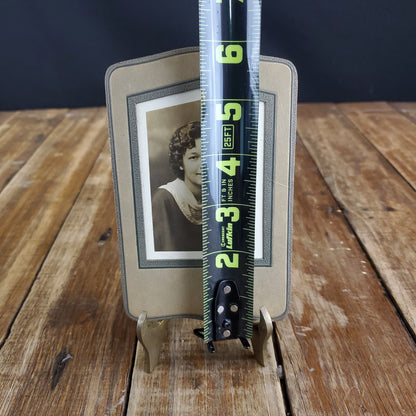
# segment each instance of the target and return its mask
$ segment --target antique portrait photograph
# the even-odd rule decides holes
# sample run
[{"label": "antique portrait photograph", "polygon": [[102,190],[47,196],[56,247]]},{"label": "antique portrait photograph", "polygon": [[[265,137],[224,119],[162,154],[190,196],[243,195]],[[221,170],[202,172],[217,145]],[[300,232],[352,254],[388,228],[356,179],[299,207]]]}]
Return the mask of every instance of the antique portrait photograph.
[{"label": "antique portrait photograph", "polygon": [[194,90],[166,96],[136,104],[138,150],[139,156],[146,253],[148,260],[172,260],[176,259],[200,260],[202,247],[201,167],[200,90]]}]

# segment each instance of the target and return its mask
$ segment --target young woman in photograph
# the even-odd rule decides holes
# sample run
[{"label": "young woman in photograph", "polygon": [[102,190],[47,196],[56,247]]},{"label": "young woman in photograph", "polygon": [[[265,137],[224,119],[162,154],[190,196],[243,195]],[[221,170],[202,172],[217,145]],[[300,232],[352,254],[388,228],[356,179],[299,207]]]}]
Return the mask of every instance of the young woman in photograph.
[{"label": "young woman in photograph", "polygon": [[169,158],[170,166],[177,178],[173,181],[159,187],[155,192],[152,199],[154,242],[156,251],[202,251],[202,226],[201,191],[201,131],[200,122],[193,121],[177,129],[171,139],[169,145]]}]

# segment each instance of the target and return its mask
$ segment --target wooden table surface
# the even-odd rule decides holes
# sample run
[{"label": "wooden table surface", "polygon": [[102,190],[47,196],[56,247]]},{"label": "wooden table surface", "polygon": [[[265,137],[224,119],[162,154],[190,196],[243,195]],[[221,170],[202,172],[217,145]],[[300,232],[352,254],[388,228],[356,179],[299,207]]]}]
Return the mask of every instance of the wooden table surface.
[{"label": "wooden table surface", "polygon": [[136,340],[135,325],[123,312],[106,112],[104,108],[34,110],[0,113],[0,415],[31,415],[303,415],[416,415],[416,103],[301,104],[298,109],[298,133],[295,180],[292,291],[288,317],[276,323],[273,342],[269,342],[267,367],[260,367],[249,352],[233,342],[217,343],[217,354],[208,354],[202,342],[191,333],[198,321],[173,319],[169,325],[169,342],[164,345],[160,364],[151,375],[144,373],[144,353]]}]

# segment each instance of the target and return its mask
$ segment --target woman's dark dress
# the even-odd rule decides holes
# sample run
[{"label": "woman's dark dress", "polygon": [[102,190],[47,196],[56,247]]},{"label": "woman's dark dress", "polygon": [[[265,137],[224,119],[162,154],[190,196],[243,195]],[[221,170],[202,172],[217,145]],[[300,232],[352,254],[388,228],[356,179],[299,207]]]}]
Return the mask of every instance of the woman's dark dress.
[{"label": "woman's dark dress", "polygon": [[152,199],[153,221],[155,251],[202,251],[202,229],[201,225],[197,225],[190,222],[181,211],[171,193],[167,190],[158,188],[155,192]]}]

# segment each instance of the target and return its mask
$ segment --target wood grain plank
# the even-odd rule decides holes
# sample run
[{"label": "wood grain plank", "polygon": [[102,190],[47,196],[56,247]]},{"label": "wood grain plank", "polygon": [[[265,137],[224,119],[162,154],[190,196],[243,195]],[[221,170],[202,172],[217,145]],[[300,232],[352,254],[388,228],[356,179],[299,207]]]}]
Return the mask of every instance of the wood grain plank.
[{"label": "wood grain plank", "polygon": [[0,344],[6,335],[8,328],[26,295],[53,241],[98,155],[107,139],[106,117],[104,109],[82,109],[71,111],[49,136],[0,194]]},{"label": "wood grain plank", "polygon": [[8,120],[12,117],[18,114],[18,111],[0,111],[0,125],[4,123],[4,122]]},{"label": "wood grain plank", "polygon": [[[288,391],[293,414],[297,416],[370,415],[411,415],[416,407],[416,396],[413,389],[416,384],[416,351],[415,344],[397,317],[395,309],[384,295],[384,291],[375,273],[307,152],[301,142],[297,145],[294,207],[292,295],[288,317],[276,324]],[[305,108],[303,108],[299,122],[303,135],[311,134],[305,125]],[[320,129],[321,134],[325,135],[328,131]],[[333,140],[342,140],[337,134]]]},{"label": "wood grain plank", "polygon": [[[26,300],[11,329],[10,334],[0,352],[0,414],[5,416],[24,415],[123,415],[131,366],[135,348],[135,322],[127,318],[123,310],[119,268],[119,260],[116,234],[110,232],[116,228],[109,150],[106,146],[99,157],[78,198],[56,239]],[[88,135],[91,142],[101,142],[95,135]]]},{"label": "wood grain plank", "polygon": [[389,104],[391,105],[391,106],[405,115],[410,119],[415,122],[416,122],[416,102],[394,102]]},{"label": "wood grain plank", "polygon": [[282,394],[272,342],[269,340],[269,359],[266,367],[262,367],[254,360],[252,352],[243,349],[239,341],[231,340],[224,343],[216,343],[216,354],[207,353],[205,343],[192,334],[192,329],[201,326],[201,321],[186,319],[178,319],[170,321],[169,338],[162,350],[160,363],[151,375],[144,372],[144,356],[142,347],[138,345],[127,416],[148,415],[165,415],[178,416],[199,414],[204,415],[270,415],[277,416],[286,414]]},{"label": "wood grain plank", "polygon": [[[57,125],[61,122],[68,110],[52,110],[36,110],[20,111],[13,114],[13,116],[5,117],[0,125],[0,191],[24,165],[28,159]],[[8,115],[3,113],[4,116]]]},{"label": "wood grain plank", "polygon": [[413,187],[416,191],[416,124],[402,114],[386,103],[382,102],[373,102],[369,103],[347,103],[338,105],[338,107],[359,130],[407,180]]},{"label": "wood grain plank", "polygon": [[416,229],[416,193],[412,188],[371,144],[356,131],[335,106],[330,104],[312,105],[299,105],[299,134],[331,190],[368,253],[376,268],[400,308],[404,317],[414,333],[416,329],[416,258],[414,248]]}]

